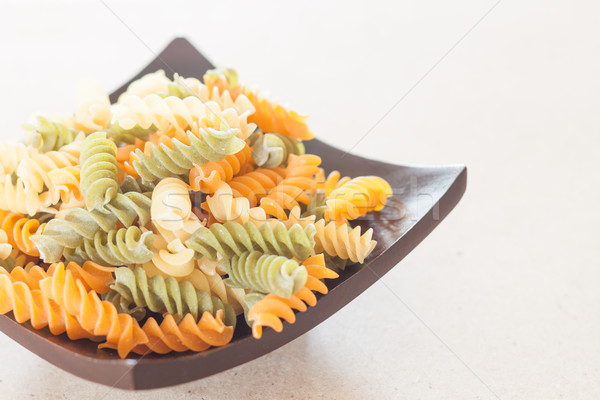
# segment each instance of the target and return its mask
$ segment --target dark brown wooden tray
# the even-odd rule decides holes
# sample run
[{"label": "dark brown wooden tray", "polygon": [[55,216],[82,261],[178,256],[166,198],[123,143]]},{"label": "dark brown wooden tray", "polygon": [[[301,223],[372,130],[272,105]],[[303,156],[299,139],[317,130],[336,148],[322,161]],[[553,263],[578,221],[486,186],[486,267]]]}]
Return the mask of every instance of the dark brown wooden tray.
[{"label": "dark brown wooden tray", "polygon": [[[318,140],[306,142],[307,151],[321,156],[326,170],[336,169],[349,176],[376,174],[388,180],[394,189],[394,195],[383,212],[373,214],[369,220],[358,221],[364,228],[373,227],[378,245],[364,265],[347,268],[339,279],[327,281],[330,292],[320,298],[317,305],[298,315],[296,323],[291,325],[284,322],[284,330],[280,334],[266,328],[261,340],[254,339],[245,323],[240,319],[234,338],[227,346],[198,353],[187,352],[164,355],[133,356],[121,360],[114,351],[97,349],[97,344],[87,340],[71,341],[65,335],[53,336],[47,329],[35,330],[28,324],[20,325],[9,315],[0,316],[0,330],[26,348],[55,365],[82,378],[107,385],[125,389],[146,389],[164,387],[203,378],[260,357],[295,339],[316,326],[353,300],[399,262],[426,237],[457,204],[466,189],[466,167],[462,165],[423,167],[400,166],[367,159],[348,154]],[[177,38],[153,61],[131,80],[136,79],[147,73],[163,68],[169,76],[176,72],[184,76],[201,78],[206,70],[212,68],[212,64],[185,39]],[[126,88],[128,82],[110,96],[113,103]]]}]

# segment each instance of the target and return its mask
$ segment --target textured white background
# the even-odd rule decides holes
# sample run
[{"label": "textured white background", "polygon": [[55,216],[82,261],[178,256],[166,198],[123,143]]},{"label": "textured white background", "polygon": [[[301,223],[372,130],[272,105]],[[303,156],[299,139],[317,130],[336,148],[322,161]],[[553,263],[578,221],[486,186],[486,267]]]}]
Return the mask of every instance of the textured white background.
[{"label": "textured white background", "polygon": [[[354,150],[358,154],[391,162],[424,164],[465,163],[469,168],[468,192],[455,210],[415,251],[383,278],[395,295],[380,282],[316,329],[269,355],[213,377],[180,386],[136,394],[89,383],[53,367],[0,334],[0,399],[181,399],[314,398],[337,399],[600,399],[600,242],[599,227],[600,34],[598,1],[504,0],[450,52]],[[96,78],[110,91],[137,72],[177,34],[185,35],[216,63],[237,68],[243,81],[266,88],[310,116],[311,127],[323,140],[348,150],[493,6],[495,0],[447,1],[406,0],[333,3],[305,2],[292,6],[276,2],[242,3],[196,2],[192,3],[106,2],[110,7],[151,50],[147,49],[101,2],[5,3],[0,6],[0,137],[7,140],[22,134],[20,124],[36,111],[71,111],[73,90],[79,79]]]}]

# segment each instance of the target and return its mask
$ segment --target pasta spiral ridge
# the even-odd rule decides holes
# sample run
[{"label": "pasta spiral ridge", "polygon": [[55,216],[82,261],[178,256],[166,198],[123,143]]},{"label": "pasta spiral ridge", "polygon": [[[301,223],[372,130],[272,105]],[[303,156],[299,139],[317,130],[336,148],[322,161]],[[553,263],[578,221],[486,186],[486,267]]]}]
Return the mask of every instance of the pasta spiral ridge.
[{"label": "pasta spiral ridge", "polygon": [[324,251],[331,256],[336,256],[345,260],[349,259],[353,262],[363,263],[365,259],[373,250],[377,242],[372,239],[373,230],[369,229],[365,233],[361,235],[361,227],[359,226],[352,228],[346,223],[337,227],[335,222],[326,223],[324,218],[313,223],[316,229],[315,242],[315,251],[319,253]]},{"label": "pasta spiral ridge", "polygon": [[147,153],[137,149],[134,155],[137,159],[133,162],[133,166],[140,176],[146,181],[154,181],[163,178],[186,174],[197,164],[203,164],[213,161],[220,161],[228,155],[234,154],[242,150],[245,145],[244,141],[236,137],[236,130],[219,131],[211,128],[199,129],[199,137],[188,131],[187,136],[189,140],[189,145],[183,143],[177,139],[172,140],[172,149],[162,142],[158,147],[151,143],[147,143]]},{"label": "pasta spiral ridge", "polygon": [[168,314],[181,318],[189,312],[196,321],[207,311],[215,317],[217,310],[223,310],[225,325],[235,327],[236,317],[234,310],[228,304],[224,304],[218,297],[212,296],[205,291],[196,289],[189,281],[178,282],[174,277],[163,278],[160,274],[149,278],[143,268],[138,267],[133,270],[127,267],[120,267],[115,270],[115,281],[110,286],[110,290],[105,299],[114,304],[120,312],[129,312],[133,310],[147,308],[154,312],[161,312],[164,308]]},{"label": "pasta spiral ridge", "polygon": [[118,191],[116,153],[116,145],[111,140],[107,139],[105,132],[96,132],[86,137],[82,145],[81,152],[81,188],[87,209],[91,211],[97,209],[104,211],[107,204],[117,196]]},{"label": "pasta spiral ridge", "polygon": [[267,215],[271,215],[279,219],[283,220],[287,219],[287,215],[286,210],[290,210],[295,207],[299,207],[299,203],[305,204],[309,204],[313,193],[316,189],[316,183],[312,179],[305,177],[294,177],[284,179],[265,196],[260,201],[260,207],[263,208]]},{"label": "pasta spiral ridge", "polygon": [[55,218],[48,222],[42,234],[31,236],[31,239],[39,249],[41,257],[45,262],[55,262],[59,261],[65,248],[76,248],[82,245],[85,239],[93,239],[97,231],[100,230],[107,232],[113,229],[117,222],[117,218],[114,214],[103,213],[96,210],[90,212],[84,209],[79,208],[75,208],[68,211],[61,219]]},{"label": "pasta spiral ridge", "polygon": [[202,100],[199,96],[191,96],[181,99],[174,96],[162,97],[156,94],[149,94],[142,98],[134,95],[126,95],[119,99],[119,103],[113,107],[113,122],[116,122],[126,130],[138,124],[142,128],[147,128],[152,124],[161,132],[173,127],[178,132],[186,131],[195,125],[201,128],[225,126],[239,134],[241,139],[246,139],[256,128],[255,124],[247,122],[248,115],[253,111],[252,107],[244,113],[233,107],[227,108],[215,101]]},{"label": "pasta spiral ridge", "polygon": [[304,229],[299,225],[294,225],[288,229],[283,223],[269,224],[264,224],[258,227],[252,222],[241,223],[230,221],[223,224],[215,223],[208,228],[204,227],[199,228],[185,243],[187,247],[192,249],[200,255],[207,257],[211,260],[215,260],[219,254],[226,258],[230,258],[234,255],[240,255],[245,252],[256,250],[260,250],[264,253],[279,255],[289,258],[293,257],[303,260],[314,254],[314,248],[315,244],[314,237],[316,231],[314,225],[307,225]]},{"label": "pasta spiral ridge", "polygon": [[37,193],[42,193],[45,186],[51,189],[52,185],[48,175],[50,171],[61,168],[75,166],[79,164],[79,145],[71,144],[69,150],[52,151],[45,153],[37,154],[29,158],[23,159],[17,168],[17,175],[23,182],[25,189],[29,191],[34,191]]},{"label": "pasta spiral ridge", "polygon": [[114,267],[104,267],[90,261],[87,261],[82,265],[72,262],[65,265],[64,263],[50,265],[47,270],[37,265],[29,265],[25,267],[17,266],[9,274],[12,281],[18,281],[26,283],[31,289],[40,289],[39,282],[48,276],[52,276],[57,267],[61,265],[72,273],[75,279],[80,279],[87,290],[94,290],[99,293],[105,293],[109,291],[108,283],[113,280],[113,275]]},{"label": "pasta spiral ridge", "polygon": [[43,153],[58,150],[62,147],[75,141],[80,132],[74,129],[68,127],[62,123],[56,121],[52,121],[42,116],[37,116],[35,125],[26,126],[25,128],[31,131],[30,135],[26,143],[33,148]]},{"label": "pasta spiral ridge", "polygon": [[143,263],[152,260],[152,250],[153,233],[148,231],[142,232],[137,226],[132,226],[128,228],[123,228],[107,232],[97,231],[93,239],[84,239],[83,244],[75,248],[66,248],[64,251],[65,258],[70,261],[82,262],[88,260],[104,265],[114,266]]},{"label": "pasta spiral ridge", "polygon": [[216,162],[212,161],[205,164],[196,165],[190,170],[189,177],[190,188],[195,191],[200,191],[204,193],[214,193],[219,187],[221,183],[230,181],[234,176],[240,172],[245,165],[250,164],[253,162],[251,150],[248,146],[244,146],[244,148],[235,154],[226,156],[223,160]]},{"label": "pasta spiral ridge", "polygon": [[304,266],[299,265],[297,261],[281,256],[264,254],[258,251],[245,252],[240,255],[233,255],[230,260],[224,258],[220,262],[220,264],[229,276],[224,282],[231,287],[239,287],[263,293],[271,293],[284,298],[288,298],[299,291],[307,283],[307,272]]},{"label": "pasta spiral ridge", "polygon": [[269,191],[268,195],[260,199],[260,206],[267,214],[282,220],[287,219],[287,215],[286,210],[290,210],[296,207],[299,207],[299,203],[306,204],[310,203],[311,196],[315,193],[317,186],[314,177],[319,173],[320,157],[310,154],[298,155],[290,154],[288,161],[288,165],[285,171],[285,178]]},{"label": "pasta spiral ridge", "polygon": [[339,171],[333,170],[325,179],[324,170],[322,175],[323,179],[320,179],[318,183],[318,189],[323,190],[325,197],[330,196],[331,192],[350,181],[352,179],[346,176],[342,178]]},{"label": "pasta spiral ridge", "polygon": [[40,194],[33,190],[26,190],[23,180],[19,178],[14,184],[11,175],[6,175],[3,181],[0,177],[0,209],[18,213],[33,215],[39,211],[44,209],[50,203],[49,198],[49,193],[47,192]]},{"label": "pasta spiral ridge", "polygon": [[39,153],[36,148],[28,147],[21,143],[0,143],[0,154],[3,154],[0,158],[0,171],[4,175],[8,175],[14,172],[17,168],[22,160],[30,158]]},{"label": "pasta spiral ridge", "polygon": [[274,168],[286,163],[290,154],[300,155],[305,153],[305,149],[303,143],[299,140],[275,133],[265,133],[257,139],[252,148],[252,154],[255,161],[259,167],[270,168]]},{"label": "pasta spiral ridge", "polygon": [[49,192],[49,204],[57,204],[61,200],[65,203],[69,203],[73,201],[83,202],[83,197],[80,186],[80,167],[75,166],[71,167],[66,167],[50,171],[48,175],[51,185]]},{"label": "pasta spiral ridge", "polygon": [[149,136],[157,131],[156,127],[153,124],[146,128],[136,125],[128,129],[124,129],[116,122],[109,124],[106,130],[107,137],[113,140],[116,145],[125,144],[132,144],[136,142],[136,139],[147,140]]},{"label": "pasta spiral ridge", "polygon": [[285,168],[279,168],[269,169],[265,168],[260,168],[242,175],[237,176],[232,179],[228,183],[231,188],[234,197],[244,197],[248,199],[251,207],[255,207],[261,198],[267,195],[269,191],[282,181],[285,175]]},{"label": "pasta spiral ridge", "polygon": [[66,332],[69,338],[72,340],[83,338],[88,338],[92,339],[95,336],[91,334],[80,325],[76,318],[67,313],[64,308],[44,296],[39,289],[30,289],[26,283],[18,281],[12,281],[6,270],[0,267],[0,314],[5,314],[12,311],[15,319],[18,323],[30,322],[34,329],[41,329],[47,326],[53,335],[59,335]]},{"label": "pasta spiral ridge", "polygon": [[142,227],[146,225],[150,222],[150,214],[151,200],[149,192],[141,193],[132,191],[125,193],[118,193],[105,207],[107,214],[113,214],[126,227],[132,226],[137,219]]},{"label": "pasta spiral ridge", "polygon": [[325,219],[330,220],[334,220],[340,224],[347,220],[352,220],[365,215],[371,211],[379,211],[385,206],[387,199],[392,196],[392,190],[388,182],[381,178],[376,176],[363,176],[352,179],[334,190],[330,193],[326,202],[327,208],[325,212]]},{"label": "pasta spiral ridge", "polygon": [[141,178],[136,179],[133,177],[128,175],[124,177],[124,178],[120,185],[120,189],[122,193],[136,192],[137,193],[146,193],[154,191],[155,185],[151,182],[143,182]]},{"label": "pasta spiral ridge", "polygon": [[0,227],[7,235],[7,242],[25,254],[38,257],[40,254],[35,244],[31,239],[31,236],[42,233],[46,224],[40,224],[39,220],[26,218],[21,214],[0,210]]},{"label": "pasta spiral ridge", "polygon": [[252,328],[253,336],[257,339],[262,338],[262,330],[264,326],[268,326],[277,332],[281,332],[283,328],[281,321],[283,319],[289,323],[294,323],[296,319],[293,309],[303,312],[307,310],[307,305],[312,306],[316,305],[317,300],[312,291],[316,291],[322,294],[326,294],[328,290],[327,286],[319,279],[333,279],[338,277],[338,274],[326,267],[322,254],[306,259],[303,265],[307,270],[308,276],[306,285],[297,293],[288,298],[283,298],[273,294],[263,295],[255,293],[248,294],[245,298],[245,305],[247,309],[246,319]]}]

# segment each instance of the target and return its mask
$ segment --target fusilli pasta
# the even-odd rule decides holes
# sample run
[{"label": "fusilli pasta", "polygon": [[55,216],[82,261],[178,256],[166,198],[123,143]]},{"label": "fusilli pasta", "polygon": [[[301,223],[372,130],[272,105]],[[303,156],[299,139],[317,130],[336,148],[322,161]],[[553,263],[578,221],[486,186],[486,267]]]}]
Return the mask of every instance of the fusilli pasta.
[{"label": "fusilli pasta", "polygon": [[224,282],[228,285],[248,289],[262,293],[272,293],[281,297],[288,298],[299,291],[306,284],[307,278],[307,273],[306,268],[300,265],[294,260],[281,256],[269,255],[256,251],[244,252],[239,255],[233,255],[230,260],[223,258],[220,263],[227,272],[229,276]]},{"label": "fusilli pasta", "polygon": [[258,166],[266,168],[274,168],[286,163],[290,154],[300,155],[305,153],[304,144],[299,140],[275,133],[266,133],[257,139],[252,148],[252,156]]},{"label": "fusilli pasta", "polygon": [[116,146],[111,140],[107,139],[105,132],[96,132],[88,136],[84,141],[81,150],[81,188],[85,201],[87,209],[91,211],[96,209],[105,210],[105,206],[117,196],[119,189],[117,179]]},{"label": "fusilli pasta", "polygon": [[338,187],[330,193],[326,201],[325,219],[330,220],[334,220],[338,223],[342,223],[347,220],[352,220],[365,215],[371,211],[379,211],[385,206],[388,197],[392,197],[392,190],[389,184],[382,178],[375,176],[364,176],[355,178]]},{"label": "fusilli pasta", "polygon": [[335,222],[327,223],[322,219],[314,223],[316,229],[315,242],[315,250],[318,254],[324,251],[331,256],[336,256],[342,259],[349,259],[353,262],[363,263],[366,257],[372,252],[376,245],[376,241],[372,240],[373,229],[369,229],[362,236],[360,226],[351,229],[347,223],[337,227]]},{"label": "fusilli pasta", "polygon": [[149,279],[144,269],[138,267],[133,270],[126,267],[116,268],[115,275],[115,281],[110,286],[111,291],[106,295],[106,299],[114,304],[120,312],[129,312],[133,309],[146,308],[154,312],[160,312],[164,310],[168,313],[181,318],[189,312],[196,321],[206,312],[216,315],[217,310],[223,310],[225,325],[235,327],[236,317],[234,310],[228,304],[223,304],[219,298],[212,296],[205,291],[195,289],[189,281],[177,282],[174,277],[164,278],[158,274]]},{"label": "fusilli pasta", "polygon": [[100,231],[96,232],[93,239],[84,239],[82,245],[74,248],[65,248],[63,251],[65,258],[69,261],[75,261],[80,263],[85,261],[90,260],[103,265],[114,266],[143,263],[152,259],[152,246],[153,236],[152,232],[142,232],[138,227],[132,226],[131,227],[105,232]]},{"label": "fusilli pasta", "polygon": [[259,227],[251,222],[243,224],[231,221],[223,224],[215,223],[208,228],[204,227],[199,228],[185,243],[187,247],[212,260],[216,259],[218,254],[230,259],[233,255],[240,255],[244,252],[260,249],[264,253],[293,257],[302,260],[314,254],[314,241],[315,229],[313,224],[303,228],[297,224],[288,229],[281,223],[272,225],[264,224]]}]

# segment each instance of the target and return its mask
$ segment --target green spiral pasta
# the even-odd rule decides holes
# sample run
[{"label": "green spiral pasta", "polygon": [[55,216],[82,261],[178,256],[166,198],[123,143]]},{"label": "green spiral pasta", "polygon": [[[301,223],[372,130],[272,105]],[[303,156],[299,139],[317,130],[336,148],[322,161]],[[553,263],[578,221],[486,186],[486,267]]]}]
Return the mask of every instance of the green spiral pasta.
[{"label": "green spiral pasta", "polygon": [[143,182],[142,178],[135,179],[127,174],[123,181],[120,185],[120,189],[122,193],[136,192],[139,193],[151,193],[154,189],[155,185],[151,182]]},{"label": "green spiral pasta", "polygon": [[137,138],[144,140],[147,140],[149,136],[157,131],[157,129],[153,124],[146,128],[142,128],[141,126],[137,125],[131,128],[127,129],[122,128],[117,122],[113,122],[115,123],[110,124],[106,130],[107,137],[113,139],[116,145],[125,144],[133,144]]},{"label": "green spiral pasta", "polygon": [[108,213],[113,213],[125,227],[131,226],[138,217],[139,219],[139,225],[144,226],[150,222],[151,193],[147,192],[145,193],[129,192],[124,194],[120,193],[108,204],[105,207]]},{"label": "green spiral pasta", "polygon": [[80,183],[86,206],[88,210],[102,209],[118,194],[116,151],[116,147],[114,143],[107,138],[105,132],[96,132],[87,136],[82,145],[80,157],[81,169],[81,174]]},{"label": "green spiral pasta", "polygon": [[258,138],[254,143],[252,150],[252,155],[255,162],[258,166],[265,168],[274,168],[287,163],[289,154],[301,155],[305,153],[305,148],[302,141],[275,133],[266,133]]},{"label": "green spiral pasta", "polygon": [[139,264],[150,261],[153,255],[152,251],[153,235],[151,231],[143,232],[137,227],[133,226],[132,227],[113,230],[107,232],[97,231],[93,239],[84,239],[83,244],[75,248],[65,248],[64,253],[66,261],[74,261],[80,264],[88,260],[94,261],[99,264],[110,266],[120,266],[130,264]]},{"label": "green spiral pasta", "polygon": [[223,131],[207,128],[207,130],[199,129],[200,135],[199,137],[188,131],[187,135],[190,144],[186,145],[176,139],[172,140],[173,146],[172,150],[163,143],[158,146],[150,145],[150,157],[139,149],[135,150],[138,160],[133,162],[134,168],[145,181],[156,181],[163,178],[177,176],[187,173],[196,164],[204,164],[210,161],[219,161],[227,156],[238,152],[245,146],[245,142],[237,137],[237,129]]},{"label": "green spiral pasta", "polygon": [[143,226],[149,223],[151,218],[150,214],[151,200],[150,193],[140,193],[132,191],[123,194],[119,193],[110,203],[105,206],[106,212],[95,210],[89,211],[85,209],[75,208],[70,210],[60,219],[55,218],[49,221],[41,235],[35,235],[31,238],[38,248],[42,258],[47,262],[58,262],[63,254],[64,249],[72,249],[82,246],[85,239],[92,240],[99,230],[109,232],[114,229],[118,221],[126,227],[130,227],[136,220]]},{"label": "green spiral pasta", "polygon": [[326,210],[326,201],[327,199],[323,190],[318,190],[314,195],[310,196],[310,202],[306,206],[304,212],[300,215],[303,217],[315,216],[315,220],[319,220],[323,218]]},{"label": "green spiral pasta", "polygon": [[198,96],[186,84],[184,79],[179,74],[175,73],[174,76],[173,81],[168,83],[168,93],[166,93],[164,97],[171,96],[175,96],[181,99],[192,96]]},{"label": "green spiral pasta", "polygon": [[133,270],[127,267],[122,267],[115,270],[115,280],[110,286],[110,292],[106,295],[105,299],[113,303],[119,312],[127,312],[139,318],[144,318],[146,308],[153,312],[160,312],[164,310],[170,314],[176,315],[181,318],[190,312],[197,322],[206,310],[214,316],[218,310],[224,310],[224,321],[227,326],[236,326],[236,313],[229,304],[224,304],[218,297],[212,296],[205,291],[196,289],[189,281],[178,282],[174,277],[163,278],[160,274],[149,278],[143,268],[138,267]]},{"label": "green spiral pasta", "polygon": [[95,234],[100,230],[107,232],[114,228],[118,220],[115,215],[101,212],[96,210],[90,211],[79,208],[74,208],[65,214],[62,220],[55,218],[48,222],[42,234],[30,236],[32,240],[40,251],[41,258],[46,262],[58,262],[61,258],[65,248],[76,248],[83,244],[84,239],[93,239]]},{"label": "green spiral pasta", "polygon": [[195,231],[189,239],[185,241],[185,245],[195,251],[198,256],[205,256],[214,261],[219,253],[226,258],[231,258],[234,254],[239,255],[246,251],[260,250],[264,253],[284,256],[289,258],[293,257],[303,260],[314,254],[314,236],[316,232],[314,225],[310,224],[303,228],[297,224],[293,225],[289,230],[280,221],[272,226],[266,223],[258,227],[250,221],[243,225],[237,222],[229,221],[223,224],[214,223],[208,228],[202,227]]},{"label": "green spiral pasta", "polygon": [[25,129],[32,131],[26,144],[36,149],[41,152],[46,152],[58,150],[62,147],[73,142],[80,132],[70,128],[61,123],[49,120],[41,116],[36,118],[36,125],[26,125]]},{"label": "green spiral pasta", "polygon": [[230,276],[224,281],[228,286],[245,288],[262,293],[271,293],[284,298],[288,298],[299,291],[306,283],[308,274],[306,268],[294,260],[282,256],[270,255],[264,254],[258,251],[245,252],[238,256],[234,255],[231,260],[223,259],[218,263]]}]

